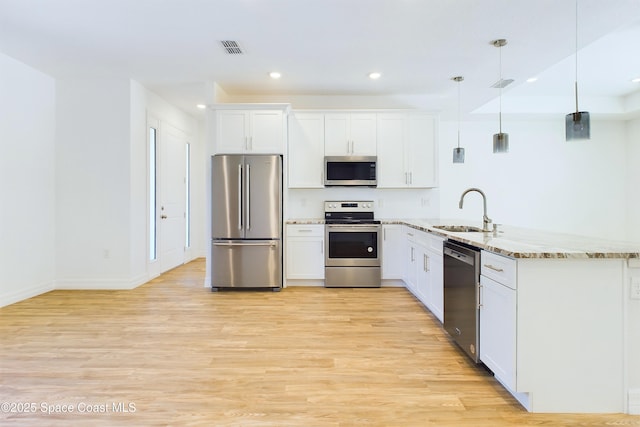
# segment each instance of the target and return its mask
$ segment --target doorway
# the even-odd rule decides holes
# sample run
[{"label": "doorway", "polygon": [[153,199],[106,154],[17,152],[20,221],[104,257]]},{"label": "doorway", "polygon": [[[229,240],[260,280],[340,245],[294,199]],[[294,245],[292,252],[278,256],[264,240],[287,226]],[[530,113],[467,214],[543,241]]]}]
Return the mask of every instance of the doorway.
[{"label": "doorway", "polygon": [[190,244],[190,191],[189,184],[191,147],[186,133],[178,128],[160,120],[149,118],[148,123],[148,166],[149,174],[148,181],[149,233],[148,248],[149,273],[153,277],[185,263],[185,252]]}]

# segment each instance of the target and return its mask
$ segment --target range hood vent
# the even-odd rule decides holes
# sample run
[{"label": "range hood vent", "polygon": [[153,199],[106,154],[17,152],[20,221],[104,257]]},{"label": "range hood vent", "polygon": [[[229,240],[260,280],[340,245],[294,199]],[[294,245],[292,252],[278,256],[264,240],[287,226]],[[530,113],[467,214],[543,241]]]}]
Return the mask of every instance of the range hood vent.
[{"label": "range hood vent", "polygon": [[244,53],[241,48],[237,41],[229,40],[224,40],[220,42],[227,53],[227,54],[234,55],[240,55],[244,54]]}]

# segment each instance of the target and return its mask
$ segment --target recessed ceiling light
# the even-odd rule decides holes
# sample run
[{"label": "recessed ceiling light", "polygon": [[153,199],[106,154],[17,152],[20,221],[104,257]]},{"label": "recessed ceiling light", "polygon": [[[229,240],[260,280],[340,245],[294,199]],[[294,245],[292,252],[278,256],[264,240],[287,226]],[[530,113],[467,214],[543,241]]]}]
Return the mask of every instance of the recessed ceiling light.
[{"label": "recessed ceiling light", "polygon": [[273,71],[275,72],[270,72],[269,75],[272,79],[277,79],[281,78],[281,73],[277,72]]},{"label": "recessed ceiling light", "polygon": [[206,105],[204,104],[197,104],[197,106],[196,107],[200,109],[206,109]]},{"label": "recessed ceiling light", "polygon": [[640,83],[640,77],[636,78],[635,78],[631,80],[633,83]]},{"label": "recessed ceiling light", "polygon": [[539,79],[536,77],[530,77],[532,78],[528,78],[526,81],[526,82],[531,83],[535,82]]},{"label": "recessed ceiling light", "polygon": [[379,79],[381,77],[381,73],[377,72],[372,72],[369,74],[369,78],[374,79]]}]

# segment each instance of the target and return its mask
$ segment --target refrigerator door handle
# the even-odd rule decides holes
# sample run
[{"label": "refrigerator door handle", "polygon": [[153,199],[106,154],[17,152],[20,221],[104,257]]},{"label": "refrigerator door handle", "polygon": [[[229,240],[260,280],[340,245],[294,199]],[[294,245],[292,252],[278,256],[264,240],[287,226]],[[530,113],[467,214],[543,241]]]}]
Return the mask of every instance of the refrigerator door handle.
[{"label": "refrigerator door handle", "polygon": [[243,173],[242,168],[242,164],[239,164],[238,167],[238,230],[242,230],[243,221],[242,216],[242,177]]},{"label": "refrigerator door handle", "polygon": [[275,247],[278,241],[274,240],[267,241],[214,241],[213,244],[215,246],[266,246]]},{"label": "refrigerator door handle", "polygon": [[248,163],[246,166],[246,230],[250,230],[251,226],[251,211],[250,207],[251,191],[251,185],[250,166]]}]

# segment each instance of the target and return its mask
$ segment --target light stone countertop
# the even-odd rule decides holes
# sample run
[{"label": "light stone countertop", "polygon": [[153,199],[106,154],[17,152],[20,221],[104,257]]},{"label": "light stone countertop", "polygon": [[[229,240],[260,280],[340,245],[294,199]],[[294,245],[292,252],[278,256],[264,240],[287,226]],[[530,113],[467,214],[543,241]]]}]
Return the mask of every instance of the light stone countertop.
[{"label": "light stone countertop", "polygon": [[[433,228],[437,225],[467,225],[481,228],[482,224],[476,221],[437,219],[381,219],[382,224],[395,224],[406,225],[416,229],[497,253],[515,258],[573,258],[577,259],[608,258],[640,259],[640,243],[607,240],[583,236],[516,227],[505,225],[499,225],[497,234],[478,232],[451,232]],[[324,219],[288,219],[285,224],[324,224]]]}]

